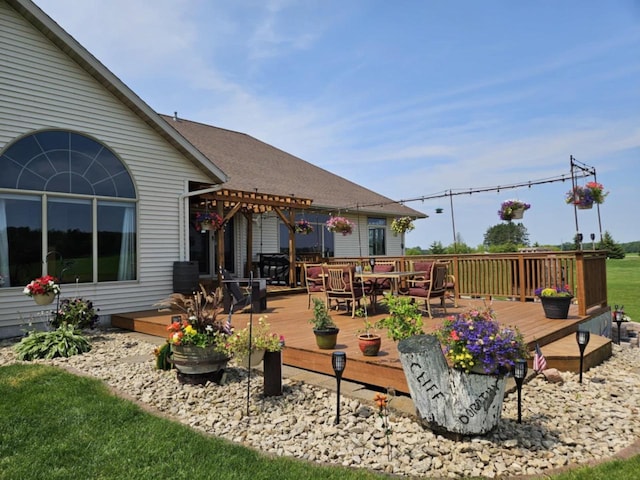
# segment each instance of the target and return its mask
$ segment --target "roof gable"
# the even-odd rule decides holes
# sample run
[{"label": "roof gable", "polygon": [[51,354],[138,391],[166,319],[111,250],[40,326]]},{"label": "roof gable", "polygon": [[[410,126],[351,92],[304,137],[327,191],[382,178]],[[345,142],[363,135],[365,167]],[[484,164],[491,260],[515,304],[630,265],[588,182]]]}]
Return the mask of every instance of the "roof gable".
[{"label": "roof gable", "polygon": [[158,114],[88,51],[52,19],[30,0],[4,0],[8,5],[14,9],[61,50],[85,70],[110,92],[183,155],[211,177],[212,183],[224,183],[227,179],[226,173],[200,152],[174,129],[169,126]]}]

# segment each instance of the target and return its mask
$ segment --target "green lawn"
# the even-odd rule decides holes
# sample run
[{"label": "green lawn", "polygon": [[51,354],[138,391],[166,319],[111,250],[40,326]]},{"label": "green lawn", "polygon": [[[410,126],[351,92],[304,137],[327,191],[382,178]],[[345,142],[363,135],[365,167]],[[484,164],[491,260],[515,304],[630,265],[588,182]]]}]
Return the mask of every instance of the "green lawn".
[{"label": "green lawn", "polygon": [[[24,364],[0,367],[0,408],[3,414],[0,418],[0,480],[99,479],[154,479],[163,478],[196,480],[213,478],[222,480],[355,479],[373,479],[386,477],[365,471],[317,465],[289,458],[269,457],[218,438],[206,436],[178,423],[146,413],[135,404],[112,396],[99,380],[72,375],[62,370],[48,366]],[[560,480],[603,479],[635,479],[640,468],[640,455],[629,460],[609,462],[593,468],[583,468],[550,478]]]},{"label": "green lawn", "polygon": [[616,305],[624,305],[625,312],[633,321],[640,322],[640,256],[636,254],[629,254],[623,259],[611,259],[607,260],[607,290],[609,303],[612,308]]}]

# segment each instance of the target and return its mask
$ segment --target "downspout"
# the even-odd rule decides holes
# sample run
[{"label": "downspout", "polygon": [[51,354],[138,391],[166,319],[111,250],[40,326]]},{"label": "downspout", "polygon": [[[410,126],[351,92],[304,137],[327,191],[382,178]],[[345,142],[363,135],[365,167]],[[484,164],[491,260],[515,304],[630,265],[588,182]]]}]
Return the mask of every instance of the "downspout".
[{"label": "downspout", "polygon": [[188,199],[191,197],[218,191],[222,188],[222,184],[216,184],[215,186],[205,189],[184,193],[179,196],[179,223],[180,227],[179,238],[179,261],[186,261],[188,253],[186,246],[188,242],[189,225],[187,211],[188,213]]}]

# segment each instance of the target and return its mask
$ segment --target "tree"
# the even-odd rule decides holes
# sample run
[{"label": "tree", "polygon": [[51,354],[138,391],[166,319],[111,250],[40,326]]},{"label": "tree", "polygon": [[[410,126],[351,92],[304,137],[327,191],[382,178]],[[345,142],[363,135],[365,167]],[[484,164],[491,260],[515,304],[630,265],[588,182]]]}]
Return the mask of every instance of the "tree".
[{"label": "tree", "polygon": [[426,253],[420,246],[415,246],[417,247],[409,247],[405,249],[405,255],[409,256],[413,256],[422,255]]},{"label": "tree", "polygon": [[617,243],[613,239],[609,232],[605,231],[603,235],[602,241],[598,245],[599,249],[607,251],[607,257],[615,259],[621,259],[625,258],[625,252],[623,248]]},{"label": "tree", "polygon": [[443,254],[445,253],[445,249],[440,241],[434,241],[430,246],[428,252],[431,254]]},{"label": "tree", "polygon": [[525,246],[529,246],[529,235],[525,226],[521,223],[508,222],[495,225],[488,229],[484,236],[484,244],[488,247],[502,245]]}]

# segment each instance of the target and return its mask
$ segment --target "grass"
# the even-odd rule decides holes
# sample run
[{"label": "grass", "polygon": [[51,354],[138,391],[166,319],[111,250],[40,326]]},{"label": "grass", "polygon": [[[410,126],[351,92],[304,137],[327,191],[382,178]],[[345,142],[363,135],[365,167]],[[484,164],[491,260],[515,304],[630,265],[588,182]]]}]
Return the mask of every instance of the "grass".
[{"label": "grass", "polygon": [[[62,370],[44,365],[18,364],[0,367],[0,408],[3,414],[0,418],[0,480],[23,479],[37,480],[78,479],[149,479],[166,478],[191,480],[209,478],[224,480],[249,479],[255,480],[268,479],[376,479],[384,476],[365,471],[318,465],[288,458],[270,457],[218,438],[207,436],[185,426],[148,413],[133,403],[113,396],[99,380],[72,375]],[[640,465],[640,455],[625,461],[612,461],[590,468],[582,468],[551,477],[556,480],[617,479],[635,479]]]},{"label": "grass", "polygon": [[637,296],[640,291],[640,255],[630,254],[623,259],[607,259],[607,279],[608,301],[612,308],[616,305],[624,305],[625,312],[633,321],[640,322],[640,298]]},{"label": "grass", "polygon": [[0,479],[50,480],[55,479],[202,479],[206,478],[227,479],[373,479],[382,477],[369,472],[317,465],[288,458],[270,458],[250,449],[216,438],[201,434],[185,426],[145,412],[135,404],[115,397],[98,380],[75,376],[58,369],[42,365],[15,365],[0,367]]}]

